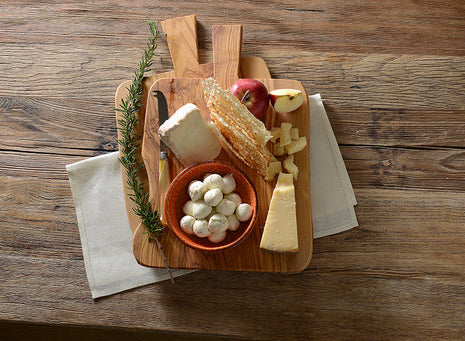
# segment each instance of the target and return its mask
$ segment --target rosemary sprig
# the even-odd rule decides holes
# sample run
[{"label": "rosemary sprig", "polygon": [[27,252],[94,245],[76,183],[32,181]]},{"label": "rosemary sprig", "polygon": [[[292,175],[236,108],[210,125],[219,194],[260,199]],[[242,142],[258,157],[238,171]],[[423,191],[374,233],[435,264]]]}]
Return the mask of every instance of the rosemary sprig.
[{"label": "rosemary sprig", "polygon": [[121,147],[121,156],[119,159],[120,163],[124,166],[127,178],[127,185],[131,192],[129,195],[130,199],[135,203],[134,212],[141,220],[145,227],[149,238],[155,240],[160,251],[172,281],[173,279],[172,274],[158,239],[159,234],[165,229],[160,220],[159,215],[157,210],[153,208],[148,198],[148,194],[145,190],[144,185],[138,178],[139,172],[145,167],[138,152],[141,142],[141,138],[136,133],[136,128],[139,123],[138,113],[143,104],[142,100],[143,82],[144,76],[152,64],[152,60],[154,56],[160,34],[157,23],[153,21],[147,20],[150,31],[150,36],[148,40],[147,47],[143,54],[142,58],[134,75],[131,85],[127,88],[128,92],[126,98],[122,100],[119,108],[115,109],[121,113],[121,117],[118,121],[118,129],[122,137],[117,141]]}]

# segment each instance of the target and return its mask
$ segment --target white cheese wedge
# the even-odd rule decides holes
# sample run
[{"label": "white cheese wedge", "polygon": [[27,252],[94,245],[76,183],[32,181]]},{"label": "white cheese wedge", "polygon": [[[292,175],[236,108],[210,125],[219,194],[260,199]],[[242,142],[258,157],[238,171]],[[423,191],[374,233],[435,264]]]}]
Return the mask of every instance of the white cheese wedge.
[{"label": "white cheese wedge", "polygon": [[191,103],[188,103],[180,108],[167,120],[159,127],[158,133],[161,139],[171,150],[179,160],[186,166],[199,162],[203,162],[215,159],[219,154],[222,148],[220,143],[201,114],[197,106]]},{"label": "white cheese wedge", "polygon": [[293,253],[298,252],[298,241],[296,211],[295,192],[293,181],[293,176],[290,174],[280,173],[272,197],[260,245],[260,248],[273,252],[286,253]]}]

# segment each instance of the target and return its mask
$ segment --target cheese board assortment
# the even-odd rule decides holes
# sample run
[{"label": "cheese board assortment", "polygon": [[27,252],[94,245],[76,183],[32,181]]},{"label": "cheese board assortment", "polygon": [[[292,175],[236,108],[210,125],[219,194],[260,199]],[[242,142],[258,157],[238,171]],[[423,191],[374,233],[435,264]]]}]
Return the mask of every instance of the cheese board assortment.
[{"label": "cheese board assortment", "polygon": [[[308,98],[300,81],[271,78],[263,59],[254,57],[241,58],[242,29],[240,25],[213,26],[213,63],[201,66],[198,61],[195,15],[162,22],[175,68],[173,72],[158,75],[146,80],[144,94],[146,101],[145,111],[140,113],[142,141],[141,153],[147,174],[142,179],[148,186],[149,199],[153,207],[161,210],[162,220],[168,226],[159,239],[167,262],[171,268],[294,273],[302,271],[309,263],[312,255],[313,239],[310,193],[310,164],[308,148],[310,116]],[[135,258],[140,264],[150,267],[165,267],[165,261],[156,245],[147,238],[144,227],[132,213],[131,201],[126,198],[128,214],[133,234],[133,250]],[[126,95],[122,84],[116,94],[116,104]],[[160,153],[163,145],[167,152]],[[201,173],[190,170],[200,168]]]}]

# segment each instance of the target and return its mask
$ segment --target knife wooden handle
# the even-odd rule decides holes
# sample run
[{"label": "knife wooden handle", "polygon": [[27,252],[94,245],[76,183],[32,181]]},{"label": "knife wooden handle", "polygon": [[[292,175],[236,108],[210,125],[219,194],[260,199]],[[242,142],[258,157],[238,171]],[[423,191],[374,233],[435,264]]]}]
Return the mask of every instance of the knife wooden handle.
[{"label": "knife wooden handle", "polygon": [[164,212],[164,204],[166,193],[168,189],[170,183],[169,174],[169,166],[168,161],[167,154],[163,155],[163,151],[160,156],[159,167],[159,189],[160,193],[159,210],[160,220],[164,226],[166,223]]}]

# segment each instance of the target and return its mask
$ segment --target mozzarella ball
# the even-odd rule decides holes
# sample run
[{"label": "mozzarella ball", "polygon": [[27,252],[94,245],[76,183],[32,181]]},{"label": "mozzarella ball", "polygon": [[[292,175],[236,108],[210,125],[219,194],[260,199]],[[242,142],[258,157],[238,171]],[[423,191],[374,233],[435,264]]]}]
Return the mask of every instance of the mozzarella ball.
[{"label": "mozzarella ball", "polygon": [[234,214],[227,216],[228,222],[228,229],[232,231],[236,231],[239,228],[240,224],[240,223],[235,214]]},{"label": "mozzarella ball", "polygon": [[196,220],[193,216],[187,215],[180,220],[180,225],[183,231],[187,233],[188,234],[193,234],[193,226]]},{"label": "mozzarella ball", "polygon": [[224,183],[222,177],[218,174],[210,174],[203,181],[207,189],[212,189],[217,188],[221,191],[222,191],[224,187]]},{"label": "mozzarella ball", "polygon": [[207,217],[210,213],[212,209],[211,206],[207,205],[203,200],[197,200],[199,201],[195,201],[193,207],[193,213],[192,215],[197,219],[202,219]]},{"label": "mozzarella ball", "polygon": [[208,237],[209,241],[213,242],[214,243],[219,243],[223,241],[226,237],[226,231],[221,231],[223,232],[217,232],[211,233]]},{"label": "mozzarella ball", "polygon": [[225,194],[224,198],[230,201],[234,202],[236,207],[240,205],[242,202],[241,197],[236,193]]},{"label": "mozzarella ball", "polygon": [[223,180],[224,185],[223,190],[222,190],[224,194],[228,194],[234,191],[236,187],[236,182],[232,174],[227,174],[229,175],[226,175],[222,178]]},{"label": "mozzarella ball", "polygon": [[195,235],[202,238],[204,237],[208,237],[211,233],[211,232],[208,227],[208,223],[206,220],[202,219],[200,220],[196,220],[193,226],[193,231]]},{"label": "mozzarella ball", "polygon": [[187,215],[193,216],[193,213],[194,201],[190,200],[186,202],[183,207],[183,213]]},{"label": "mozzarella ball", "polygon": [[216,214],[216,210],[213,206],[212,208],[212,212],[211,210],[210,214],[205,218],[208,222],[211,217],[212,216],[215,214]]},{"label": "mozzarella ball", "polygon": [[202,199],[207,189],[204,183],[201,181],[196,180],[190,183],[188,190],[190,198],[194,201],[201,199]]},{"label": "mozzarella ball", "polygon": [[232,215],[235,211],[236,210],[236,206],[234,202],[231,201],[226,199],[222,199],[220,203],[216,206],[216,211],[226,216]]},{"label": "mozzarella ball", "polygon": [[206,173],[204,176],[202,181],[206,181],[205,180],[208,176],[212,174],[213,173]]},{"label": "mozzarella ball", "polygon": [[249,204],[245,203],[243,203],[239,205],[236,210],[236,215],[238,219],[238,220],[243,222],[249,220],[251,217],[253,212],[252,208]]},{"label": "mozzarella ball", "polygon": [[218,188],[214,188],[207,191],[204,196],[204,200],[206,204],[211,206],[215,206],[219,204],[223,198],[223,195],[220,189]]},{"label": "mozzarella ball", "polygon": [[208,222],[208,227],[211,232],[220,232],[225,231],[227,230],[229,225],[228,220],[223,214],[219,214],[217,213],[212,216],[211,217]]}]

